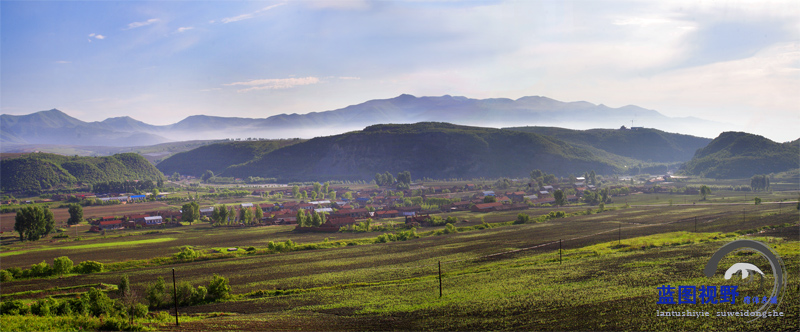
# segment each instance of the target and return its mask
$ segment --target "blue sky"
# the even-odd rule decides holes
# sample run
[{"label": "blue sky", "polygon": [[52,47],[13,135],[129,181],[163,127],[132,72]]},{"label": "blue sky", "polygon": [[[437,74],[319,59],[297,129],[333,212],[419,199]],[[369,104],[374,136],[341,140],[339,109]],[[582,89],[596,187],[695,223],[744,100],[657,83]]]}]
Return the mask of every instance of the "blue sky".
[{"label": "blue sky", "polygon": [[731,130],[743,130],[783,142],[799,138],[800,112],[800,8],[796,1],[444,1],[373,2],[369,1],[85,1],[0,1],[0,58],[1,106],[3,114],[25,114],[56,108],[87,122],[125,115],[153,124],[170,124],[193,114],[262,118],[281,113],[306,113],[336,109],[374,99],[391,98],[404,93],[420,96],[458,95],[476,98],[544,96],[563,101],[584,101],[616,107],[633,104],[674,117],[690,116],[731,123]]}]

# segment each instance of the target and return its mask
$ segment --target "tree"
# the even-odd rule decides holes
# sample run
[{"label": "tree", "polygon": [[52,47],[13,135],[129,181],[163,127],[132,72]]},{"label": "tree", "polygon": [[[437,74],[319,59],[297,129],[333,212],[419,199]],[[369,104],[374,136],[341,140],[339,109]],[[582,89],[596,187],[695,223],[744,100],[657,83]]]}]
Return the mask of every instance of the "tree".
[{"label": "tree", "polygon": [[298,225],[301,227],[306,227],[310,226],[308,224],[306,215],[303,209],[299,209],[301,210],[298,210],[296,217]]},{"label": "tree", "polygon": [[60,276],[64,274],[69,273],[72,269],[73,265],[73,261],[66,256],[62,256],[54,259],[53,271]]},{"label": "tree", "polygon": [[711,190],[708,186],[704,185],[700,187],[700,195],[702,196],[702,200],[706,200],[708,195],[709,195],[711,194]]},{"label": "tree", "polygon": [[27,240],[31,241],[35,241],[48,234],[54,229],[55,223],[53,213],[46,207],[31,206],[33,207],[24,207],[17,211],[14,228],[20,235],[20,240],[23,241]]},{"label": "tree", "polygon": [[750,187],[751,187],[753,191],[769,190],[770,188],[769,177],[766,175],[755,175],[751,178],[751,182]]},{"label": "tree", "polygon": [[299,194],[300,194],[299,190],[299,186],[295,185],[292,188],[292,194],[294,198],[298,198]]},{"label": "tree", "polygon": [[311,226],[315,227],[319,227],[322,223],[322,219],[320,215],[315,211],[312,212],[311,221]]},{"label": "tree", "polygon": [[189,203],[184,204],[181,209],[181,217],[183,221],[187,221],[191,224],[196,220],[200,218],[199,209],[199,205],[194,201]]},{"label": "tree", "polygon": [[214,175],[213,171],[209,170],[206,170],[204,174],[201,176],[201,180],[205,182],[207,182],[209,179],[214,177]]},{"label": "tree", "polygon": [[260,223],[263,217],[263,210],[258,206],[256,206],[255,209],[255,215],[254,217],[256,222],[259,223]]},{"label": "tree", "polygon": [[245,224],[249,225],[253,223],[254,213],[252,209],[250,208],[245,208],[243,207],[242,209],[244,212],[243,218],[242,219]]},{"label": "tree", "polygon": [[236,216],[235,211],[233,206],[229,207],[228,208],[227,216],[228,218],[228,224],[230,224],[236,221]]},{"label": "tree", "polygon": [[519,213],[514,223],[517,224],[524,224],[529,222],[530,220],[530,216],[526,214],[520,213]]},{"label": "tree", "polygon": [[151,194],[154,199],[158,196],[160,195],[160,191],[157,189],[153,189]]},{"label": "tree", "polygon": [[178,172],[174,172],[170,177],[170,180],[173,181],[179,181],[180,179],[180,174]]},{"label": "tree", "polygon": [[562,206],[566,204],[566,197],[563,192],[562,190],[556,190],[553,194],[554,200],[555,198],[555,202],[554,204],[558,206]]},{"label": "tree", "polygon": [[[313,185],[313,192],[317,194],[319,194],[322,187],[322,185],[318,182],[314,182]],[[315,195],[314,197],[316,197]]]},{"label": "tree", "polygon": [[589,174],[589,178],[587,179],[590,183],[592,185],[596,185],[597,183],[596,178],[596,174],[594,170],[592,170]]},{"label": "tree", "polygon": [[496,202],[496,197],[494,196],[485,196],[483,200],[484,203],[492,203]]},{"label": "tree", "polygon": [[755,205],[760,205],[762,203],[762,199],[758,198],[760,197],[755,197],[754,200]]},{"label": "tree", "polygon": [[397,174],[397,181],[401,183],[406,183],[404,184],[410,185],[411,181],[411,178],[410,171],[404,171]]},{"label": "tree", "polygon": [[118,286],[117,292],[120,297],[123,297],[127,295],[131,290],[129,279],[127,275],[122,276],[122,277]]},{"label": "tree", "polygon": [[80,223],[84,221],[83,214],[83,209],[81,205],[77,204],[71,204],[68,209],[68,210],[70,217],[67,221],[68,225],[75,225]]},{"label": "tree", "polygon": [[225,204],[222,204],[221,206],[215,209],[215,210],[219,210],[218,215],[219,213],[219,218],[218,222],[223,223],[227,223],[228,219],[228,210]]}]

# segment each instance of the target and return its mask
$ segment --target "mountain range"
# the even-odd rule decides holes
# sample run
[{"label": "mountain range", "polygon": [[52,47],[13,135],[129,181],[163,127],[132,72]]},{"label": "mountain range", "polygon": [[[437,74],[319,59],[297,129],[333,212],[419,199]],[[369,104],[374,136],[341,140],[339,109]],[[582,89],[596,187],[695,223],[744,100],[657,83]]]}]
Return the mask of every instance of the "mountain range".
[{"label": "mountain range", "polygon": [[335,110],[302,114],[283,114],[262,118],[246,118],[193,115],[171,125],[153,125],[128,117],[116,117],[97,122],[84,122],[56,109],[25,115],[13,115],[3,114],[0,118],[0,152],[17,152],[22,145],[49,144],[95,146],[143,146],[175,141],[257,137],[264,138],[312,137],[343,133],[376,124],[391,123],[443,122],[494,127],[528,125],[553,125],[576,128],[617,128],[634,120],[636,125],[671,131],[689,132],[694,128],[700,128],[711,136],[722,124],[695,118],[671,118],[654,111],[635,106],[615,108],[584,102],[563,102],[541,96],[523,97],[515,100],[502,98],[486,99],[474,99],[446,95],[438,97],[419,97],[405,94],[391,99],[373,100]]}]

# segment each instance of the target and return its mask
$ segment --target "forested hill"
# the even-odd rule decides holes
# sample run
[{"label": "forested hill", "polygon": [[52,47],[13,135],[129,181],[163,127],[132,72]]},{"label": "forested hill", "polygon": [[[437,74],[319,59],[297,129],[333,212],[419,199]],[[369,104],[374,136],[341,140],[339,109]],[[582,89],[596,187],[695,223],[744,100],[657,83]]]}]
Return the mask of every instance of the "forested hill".
[{"label": "forested hill", "polygon": [[584,149],[576,147],[559,140],[531,133],[439,123],[425,122],[413,124],[372,125],[363,130],[332,136],[315,138],[305,142],[281,148],[250,162],[229,167],[223,172],[223,176],[245,177],[249,176],[272,177],[280,181],[342,179],[372,179],[377,172],[389,171],[393,173],[409,170],[415,178],[424,178],[527,177],[531,169],[540,169],[558,175],[580,174],[592,170],[603,174],[614,173],[617,167]]},{"label": "forested hill", "polygon": [[757,174],[766,174],[800,168],[800,140],[784,143],[778,143],[761,136],[740,132],[724,132],[705,147],[697,151],[693,158],[681,168],[688,174],[699,175],[711,178],[748,178]]},{"label": "forested hill", "polygon": [[216,174],[220,174],[228,167],[234,165],[252,161],[276,149],[306,141],[299,139],[286,139],[282,140],[240,141],[223,142],[200,147],[189,151],[178,153],[164,160],[155,167],[168,176],[176,172],[183,175],[201,176],[206,170],[210,170]]},{"label": "forested hill", "polygon": [[625,129],[602,129],[576,130],[553,127],[512,127],[503,129],[536,133],[542,135],[553,137],[572,143],[591,146],[614,154],[644,161],[661,162],[684,162],[689,161],[697,150],[707,145],[712,139],[680,134],[670,133],[655,129],[639,128],[635,130]]},{"label": "forested hill", "polygon": [[3,191],[23,191],[34,192],[39,190],[73,185],[79,183],[87,184],[114,181],[150,180],[155,182],[163,178],[162,174],[150,163],[143,157],[134,153],[125,153],[104,157],[71,157],[46,153],[32,153],[13,158],[3,159],[0,163],[0,185]]}]

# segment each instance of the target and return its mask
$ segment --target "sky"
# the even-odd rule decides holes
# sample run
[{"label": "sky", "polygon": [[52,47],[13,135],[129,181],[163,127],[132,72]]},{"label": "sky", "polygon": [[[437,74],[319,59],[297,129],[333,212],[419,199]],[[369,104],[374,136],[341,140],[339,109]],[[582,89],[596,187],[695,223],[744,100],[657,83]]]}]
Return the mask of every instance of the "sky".
[{"label": "sky", "polygon": [[544,96],[562,101],[583,101],[615,107],[637,105],[673,117],[696,117],[730,124],[730,129],[758,134],[780,142],[800,138],[800,15],[798,1],[288,1],[1,1],[0,6],[0,108],[3,114],[22,115],[55,108],[84,121],[100,121],[109,117],[128,116],[157,126],[174,123],[194,114],[258,118],[284,113],[305,113],[333,110],[375,99],[392,98],[404,93],[419,96],[455,95],[481,99]]}]

